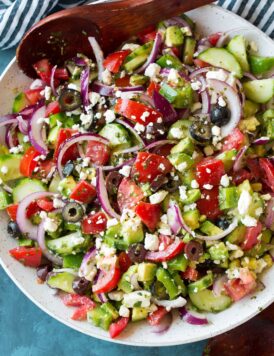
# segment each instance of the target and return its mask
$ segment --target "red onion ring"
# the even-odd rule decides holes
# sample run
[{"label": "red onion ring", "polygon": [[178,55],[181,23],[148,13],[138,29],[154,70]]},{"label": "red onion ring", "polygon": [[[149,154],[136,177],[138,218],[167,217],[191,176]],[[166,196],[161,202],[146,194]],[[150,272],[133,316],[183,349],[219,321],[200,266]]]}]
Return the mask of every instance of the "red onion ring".
[{"label": "red onion ring", "polygon": [[266,209],[265,212],[265,218],[264,222],[266,227],[271,230],[274,231],[274,198],[272,195],[272,197],[267,203]]},{"label": "red onion ring", "polygon": [[245,72],[244,71],[243,76],[251,80],[257,80],[258,78],[256,76],[249,72]]},{"label": "red onion ring", "polygon": [[144,147],[141,145],[137,145],[129,148],[123,149],[125,150],[117,151],[116,153],[124,154],[137,152],[138,151]]},{"label": "red onion ring", "polygon": [[50,76],[50,85],[52,92],[55,97],[57,96],[57,92],[55,87],[54,78],[57,67],[57,65],[56,65],[52,68]]},{"label": "red onion ring", "polygon": [[95,37],[88,37],[89,42],[93,50],[97,64],[98,70],[98,80],[101,81],[102,81],[102,74],[104,70],[103,63],[104,58],[103,56],[103,52]]},{"label": "red onion ring", "polygon": [[177,118],[177,113],[173,107],[165,97],[161,95],[158,91],[155,90],[153,93],[153,100],[155,107],[163,116],[163,118],[164,122],[171,123],[175,122]]},{"label": "red onion ring", "polygon": [[210,112],[211,106],[210,97],[207,89],[205,89],[205,90],[201,92],[202,108],[201,113],[204,114],[209,114]]},{"label": "red onion ring", "polygon": [[45,225],[45,220],[41,220],[43,221],[39,224],[37,232],[37,241],[41,249],[43,254],[49,261],[53,262],[53,264],[57,265],[62,266],[63,262],[62,258],[58,256],[57,256],[50,252],[46,245],[45,238],[45,230],[44,223]]},{"label": "red onion ring", "polygon": [[13,125],[9,125],[7,128],[5,136],[5,140],[6,144],[9,149],[14,147],[17,146],[19,142],[18,143],[17,131],[16,133],[17,124],[11,124]]},{"label": "red onion ring", "polygon": [[188,30],[191,36],[192,36],[193,33],[191,28],[187,21],[186,21],[182,18],[178,16],[176,16],[172,18],[164,21],[164,23],[166,27],[174,25],[179,25],[179,26],[188,28]]},{"label": "red onion ring", "polygon": [[228,279],[226,275],[222,275],[215,280],[213,284],[213,292],[215,295],[216,296],[220,296],[224,290],[224,285],[227,281]]},{"label": "red onion ring", "polygon": [[183,307],[179,309],[180,317],[181,315],[182,320],[190,324],[195,325],[207,325],[208,323],[208,319],[203,314],[190,310],[189,310],[185,307]]},{"label": "red onion ring", "polygon": [[159,324],[152,326],[152,332],[155,333],[160,334],[168,331],[172,323],[173,319],[172,315],[173,314],[169,313],[165,315],[164,316],[161,320]]},{"label": "red onion ring", "polygon": [[43,155],[47,155],[48,151],[48,147],[47,146],[43,140],[42,132],[43,122],[41,119],[45,118],[46,109],[44,105],[34,112],[34,113],[30,121],[29,126],[29,136],[31,144],[33,145],[35,149]]},{"label": "red onion ring", "polygon": [[233,166],[233,170],[234,172],[238,172],[239,170],[243,168],[244,164],[243,161],[244,155],[246,151],[248,148],[248,146],[243,146],[238,152],[235,158],[235,160]]},{"label": "red onion ring", "polygon": [[25,135],[28,135],[28,121],[24,119],[23,118],[21,115],[19,115],[15,118],[18,120],[18,127],[21,133]]},{"label": "red onion ring", "polygon": [[89,76],[90,70],[88,66],[86,67],[85,67],[81,74],[80,80],[81,86],[81,92],[82,102],[86,113],[87,110],[85,109],[90,105],[88,92],[89,86]]},{"label": "red onion ring", "polygon": [[144,92],[145,90],[144,86],[140,85],[136,86],[122,87],[117,87],[117,90],[123,92]]},{"label": "red onion ring", "polygon": [[269,143],[270,142],[270,138],[268,137],[261,137],[259,138],[258,138],[251,143],[254,145],[264,145]]},{"label": "red onion ring", "polygon": [[26,218],[26,210],[30,204],[32,202],[35,200],[46,197],[52,197],[56,194],[53,193],[44,191],[45,192],[39,192],[33,193],[24,198],[18,205],[16,220],[20,230],[23,234],[26,234],[28,238],[32,240],[36,240],[37,238],[38,230],[38,226],[33,225],[30,220]]},{"label": "red onion ring", "polygon": [[91,87],[91,91],[95,92],[103,96],[114,96],[114,86],[109,86],[104,84],[97,81],[96,81],[94,82],[93,82]]},{"label": "red onion ring", "polygon": [[147,150],[149,150],[153,148],[168,144],[174,144],[178,143],[177,141],[173,140],[159,140],[161,141],[156,141],[147,145],[145,148]]},{"label": "red onion ring", "polygon": [[[110,166],[112,165],[107,166],[103,166],[101,167],[103,171],[115,171],[121,168],[126,165],[129,165],[130,166],[134,164],[135,160],[135,158],[131,158],[133,159],[130,159],[116,166]],[[93,165],[97,168],[99,168],[99,166]]]},{"label": "red onion ring", "polygon": [[140,68],[136,70],[136,73],[143,73],[151,63],[155,62],[156,59],[160,49],[162,42],[162,36],[160,32],[157,32],[155,37],[153,46],[149,56],[146,61]]},{"label": "red onion ring", "polygon": [[105,303],[108,302],[108,299],[105,293],[100,293],[98,294],[97,295],[99,299],[100,299],[101,303]]},{"label": "red onion ring", "polygon": [[83,141],[94,141],[102,143],[106,145],[108,145],[109,141],[103,137],[97,134],[87,133],[80,134],[82,133],[74,135],[73,136],[65,141],[64,142],[60,147],[58,153],[57,160],[57,164],[56,162],[58,172],[62,180],[64,178],[62,170],[62,159],[65,153],[69,147],[76,143]]},{"label": "red onion ring", "polygon": [[126,119],[120,120],[122,119],[116,119],[115,121],[120,124],[124,126],[127,130],[129,130],[136,139],[137,141],[141,143],[142,146],[145,146],[145,144],[142,138],[141,137],[135,130],[132,123]]},{"label": "red onion ring", "polygon": [[104,177],[102,168],[97,168],[96,191],[97,189],[98,198],[103,209],[108,215],[119,220],[120,220],[120,215],[115,212],[115,210],[111,207],[108,196],[106,188],[106,185]]},{"label": "red onion ring", "polygon": [[[80,277],[84,277],[88,280],[91,281],[95,279],[94,274],[93,275],[92,270],[96,264],[96,259],[95,261],[96,253],[97,251],[95,247],[91,247],[90,249],[84,256],[78,272],[78,273]],[[92,274],[90,275],[91,272]]]},{"label": "red onion ring", "polygon": [[[163,68],[162,70],[161,68],[160,74],[163,76],[168,76],[170,72],[171,69],[169,68]],[[181,77],[187,81],[190,81],[190,77],[182,71],[178,71],[178,73]]]}]

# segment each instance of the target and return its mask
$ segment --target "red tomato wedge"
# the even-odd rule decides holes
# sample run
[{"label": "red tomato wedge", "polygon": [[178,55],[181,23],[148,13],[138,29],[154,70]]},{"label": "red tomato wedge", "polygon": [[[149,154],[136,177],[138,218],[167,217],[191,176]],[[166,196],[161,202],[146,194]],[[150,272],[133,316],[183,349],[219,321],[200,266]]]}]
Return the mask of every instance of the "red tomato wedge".
[{"label": "red tomato wedge", "polygon": [[244,241],[241,246],[242,250],[247,251],[251,249],[253,247],[259,242],[258,238],[261,233],[263,227],[261,223],[258,221],[256,226],[252,227],[247,227]]},{"label": "red tomato wedge", "polygon": [[240,271],[240,278],[229,280],[226,284],[225,282],[224,287],[228,295],[235,301],[237,301],[241,299],[247,295],[255,289],[257,284],[253,276],[249,270],[247,269],[242,268]]},{"label": "red tomato wedge", "polygon": [[61,80],[68,80],[69,78],[69,76],[68,72],[66,68],[56,68],[54,75],[54,78]]},{"label": "red tomato wedge", "polygon": [[106,215],[102,212],[98,212],[98,213],[89,215],[82,220],[82,229],[83,233],[88,234],[97,234],[104,231],[106,229],[107,221]]},{"label": "red tomato wedge", "polygon": [[40,61],[36,62],[33,66],[37,74],[46,84],[50,85],[50,79],[52,67],[48,59],[41,59]]},{"label": "red tomato wedge", "polygon": [[160,92],[159,91],[161,87],[159,84],[153,81],[151,81],[147,89],[147,94],[152,97],[154,91]]},{"label": "red tomato wedge", "polygon": [[201,60],[197,58],[196,57],[193,61],[196,66],[200,68],[208,67],[211,65],[209,64],[208,63]]},{"label": "red tomato wedge", "polygon": [[34,215],[37,213],[41,211],[41,210],[36,201],[34,201],[30,203],[26,210],[26,217],[29,219]]},{"label": "red tomato wedge", "polygon": [[115,52],[107,56],[103,62],[104,67],[108,69],[110,72],[114,73],[118,73],[122,64],[123,63],[125,59],[131,51],[129,50],[123,50]]},{"label": "red tomato wedge", "polygon": [[216,46],[216,45],[218,41],[222,35],[221,31],[216,33],[211,34],[208,36],[208,40],[212,46]]},{"label": "red tomato wedge", "polygon": [[20,165],[20,172],[23,176],[30,177],[38,164],[38,162],[34,160],[37,156],[40,156],[40,152],[36,151],[34,147],[29,147],[24,155],[21,160]]},{"label": "red tomato wedge", "polygon": [[105,165],[108,161],[110,156],[110,154],[108,146],[103,143],[98,142],[94,141],[89,141],[87,145],[87,148],[85,156],[90,158],[91,162],[101,166],[101,165]]},{"label": "red tomato wedge", "polygon": [[136,160],[133,167],[134,176],[138,181],[142,183],[149,182],[153,181],[158,175],[166,174],[172,171],[172,166],[169,160],[159,155],[146,152],[140,152],[137,156]]},{"label": "red tomato wedge", "polygon": [[225,173],[224,165],[222,161],[218,159],[210,157],[207,157],[197,164],[196,169],[196,178],[200,186],[202,187],[206,184],[212,185],[214,186],[219,185],[221,178]]},{"label": "red tomato wedge", "polygon": [[153,262],[164,262],[170,260],[182,252],[185,244],[182,241],[178,240],[169,245],[165,250],[161,251],[152,252],[152,251],[147,252],[146,256],[146,260]]},{"label": "red tomato wedge", "polygon": [[117,200],[120,211],[123,211],[123,209],[127,209],[134,208],[144,197],[144,193],[142,189],[138,186],[133,181],[128,178],[123,178],[123,179],[119,186],[117,196]]},{"label": "red tomato wedge", "polygon": [[245,180],[251,180],[252,176],[252,174],[245,169],[240,169],[239,171],[235,172],[233,172],[232,182],[236,185],[242,184],[241,183]]},{"label": "red tomato wedge", "polygon": [[265,158],[260,158],[259,162],[260,166],[265,174],[266,180],[267,185],[270,187],[273,192],[274,192],[274,166],[269,159]]},{"label": "red tomato wedge", "polygon": [[10,255],[17,260],[22,263],[26,266],[33,267],[37,267],[41,264],[42,252],[40,248],[34,247],[29,247],[31,248],[20,246],[22,247],[17,247],[9,251]]},{"label": "red tomato wedge", "polygon": [[115,86],[120,87],[127,87],[131,85],[130,82],[130,77],[131,76],[127,75],[126,76],[118,78],[115,78]]},{"label": "red tomato wedge", "polygon": [[58,101],[54,101],[52,102],[51,102],[47,105],[46,110],[45,117],[49,117],[51,115],[56,114],[60,112],[60,107]]},{"label": "red tomato wedge", "polygon": [[116,113],[120,114],[128,119],[143,125],[147,125],[151,122],[156,122],[158,118],[162,118],[162,114],[158,112],[158,111],[143,104],[129,99],[118,99],[116,103],[115,108]]},{"label": "red tomato wedge", "polygon": [[84,305],[88,305],[92,307],[95,307],[96,304],[89,298],[87,296],[83,296],[76,294],[66,294],[61,297],[64,304],[67,306],[79,307]]},{"label": "red tomato wedge", "polygon": [[[73,136],[73,134],[77,133],[77,131],[68,128],[64,128],[59,130],[54,155],[54,159],[56,160],[57,158],[60,146],[62,145],[64,141]],[[75,144],[68,148],[68,149],[65,153],[62,159],[62,164],[64,164],[68,161],[70,160],[74,160],[79,157],[79,153],[78,151],[77,144]]]},{"label": "red tomato wedge", "polygon": [[36,201],[36,202],[39,208],[43,210],[44,211],[49,212],[55,209],[53,205],[53,201],[47,198],[41,198]]},{"label": "red tomato wedge", "polygon": [[121,317],[119,320],[111,324],[109,328],[109,333],[111,338],[114,338],[121,334],[121,332],[125,329],[129,322],[129,318],[127,317]]},{"label": "red tomato wedge", "polygon": [[149,316],[147,318],[148,323],[152,326],[158,325],[161,321],[163,317],[167,314],[168,314],[168,311],[163,306],[159,306],[157,310],[149,314]]},{"label": "red tomato wedge", "polygon": [[33,105],[37,103],[42,97],[41,92],[43,90],[42,86],[41,88],[27,90],[25,91],[25,95],[30,104]]},{"label": "red tomato wedge", "polygon": [[101,272],[97,281],[96,284],[93,285],[92,289],[94,293],[105,293],[109,292],[114,289],[117,285],[120,279],[121,275],[121,271],[119,267],[117,265],[117,258],[115,257],[105,257],[102,266],[104,266],[105,270],[101,268]]},{"label": "red tomato wedge", "polygon": [[12,221],[16,221],[17,210],[18,208],[18,204],[11,204],[13,205],[9,205],[6,209],[6,211]]},{"label": "red tomato wedge", "polygon": [[196,203],[197,207],[201,214],[205,215],[210,219],[215,219],[222,214],[222,212],[219,208],[219,197],[218,199],[219,193],[219,189],[218,187],[214,187],[210,190],[205,190],[205,189],[201,191],[203,198],[199,199]]},{"label": "red tomato wedge", "polygon": [[140,202],[137,206],[135,210],[136,214],[139,216],[142,221],[149,229],[154,230],[160,220],[161,212],[161,206],[158,204],[152,204],[144,202]]},{"label": "red tomato wedge", "polygon": [[184,279],[188,279],[190,281],[196,281],[198,278],[198,271],[196,269],[189,267],[187,267],[186,271],[181,274]]},{"label": "red tomato wedge", "polygon": [[96,194],[96,190],[94,186],[85,181],[80,181],[73,190],[70,196],[70,198],[81,202],[87,204],[89,203],[95,198]]},{"label": "red tomato wedge", "polygon": [[150,26],[149,26],[143,30],[138,34],[138,37],[141,43],[143,44],[148,42],[154,40],[157,32],[155,28],[156,27],[152,25]]},{"label": "red tomato wedge", "polygon": [[243,146],[245,141],[245,137],[243,133],[237,128],[234,128],[230,134],[225,138],[223,144],[222,149],[223,153],[224,151],[228,151],[233,149],[237,149],[237,150]]}]

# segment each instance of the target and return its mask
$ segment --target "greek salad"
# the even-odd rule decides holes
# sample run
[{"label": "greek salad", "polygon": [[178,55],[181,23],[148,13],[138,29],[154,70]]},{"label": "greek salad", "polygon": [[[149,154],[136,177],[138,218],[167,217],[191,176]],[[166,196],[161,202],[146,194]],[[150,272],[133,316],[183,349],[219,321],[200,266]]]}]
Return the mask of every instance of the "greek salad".
[{"label": "greek salad", "polygon": [[19,244],[8,253],[26,266],[36,268],[38,280],[57,290],[65,305],[75,307],[72,320],[85,320],[109,332],[112,338],[117,337],[131,321],[147,320],[153,332],[164,332],[171,326],[173,312],[177,311],[185,322],[197,325],[209,324],[207,312],[220,312],[251,293],[264,287],[260,279],[263,272],[273,264],[274,198],[274,172],[273,141],[274,137],[273,80],[274,57],[262,57],[257,51],[256,44],[233,32],[217,33],[202,38],[195,30],[195,25],[188,16],[182,15],[162,22],[145,30],[104,58],[98,42],[92,37],[87,38],[94,53],[94,60],[78,53],[60,68],[44,58],[33,65],[38,77],[28,88],[15,97],[11,113],[0,119],[0,209],[6,210],[9,216],[7,231]]}]

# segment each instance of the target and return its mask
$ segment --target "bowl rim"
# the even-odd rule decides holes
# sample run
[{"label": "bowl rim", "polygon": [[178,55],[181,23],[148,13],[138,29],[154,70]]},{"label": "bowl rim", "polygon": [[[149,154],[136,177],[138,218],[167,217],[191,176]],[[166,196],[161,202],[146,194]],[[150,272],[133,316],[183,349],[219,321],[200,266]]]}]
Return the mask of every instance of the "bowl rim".
[{"label": "bowl rim", "polygon": [[[40,309],[47,314],[59,322],[75,330],[76,331],[91,337],[101,340],[122,345],[141,347],[165,347],[188,344],[208,339],[202,336],[192,337],[190,340],[165,342],[163,345],[155,342],[144,343],[139,341],[128,341],[125,339],[112,339],[108,336],[92,334],[92,328],[90,332],[82,329],[73,324],[68,320],[56,315],[40,302],[32,297],[28,290],[14,277],[9,268],[2,259],[0,254],[0,264],[5,272],[24,295]],[[269,42],[273,44],[272,39],[254,25],[238,15],[215,4],[209,4],[202,7],[211,7],[213,11],[215,9],[239,20],[240,19],[243,24],[243,30],[245,25],[249,28],[247,29],[253,28],[259,35],[264,37]],[[233,329],[249,320],[262,311],[255,307],[252,311],[242,319],[232,324],[226,323],[223,328],[213,332],[211,331],[207,338],[211,338]],[[14,64],[16,61],[16,55],[9,63],[0,76],[0,82],[1,82],[9,70]],[[264,309],[274,302],[274,293],[273,296],[260,305],[263,310]]]}]

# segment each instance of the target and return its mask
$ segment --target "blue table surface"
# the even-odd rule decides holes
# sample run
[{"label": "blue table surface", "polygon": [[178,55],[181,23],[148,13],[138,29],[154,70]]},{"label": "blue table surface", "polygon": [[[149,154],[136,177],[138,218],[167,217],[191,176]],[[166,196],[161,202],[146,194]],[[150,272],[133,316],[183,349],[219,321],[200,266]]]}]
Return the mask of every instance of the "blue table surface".
[{"label": "blue table surface", "polygon": [[[128,355],[132,356],[142,354],[142,356],[158,356],[170,354],[174,356],[201,356],[205,341],[180,346],[176,346],[165,348],[143,348],[120,345],[95,339],[75,331],[55,320],[42,311],[27,298],[15,285],[0,266],[0,355],[7,356],[38,356],[59,355],[57,356],[69,355],[86,356],[90,355],[94,356],[109,355],[114,356],[124,352]],[[6,66],[15,54],[15,49],[0,51],[0,72],[1,74]]]}]

